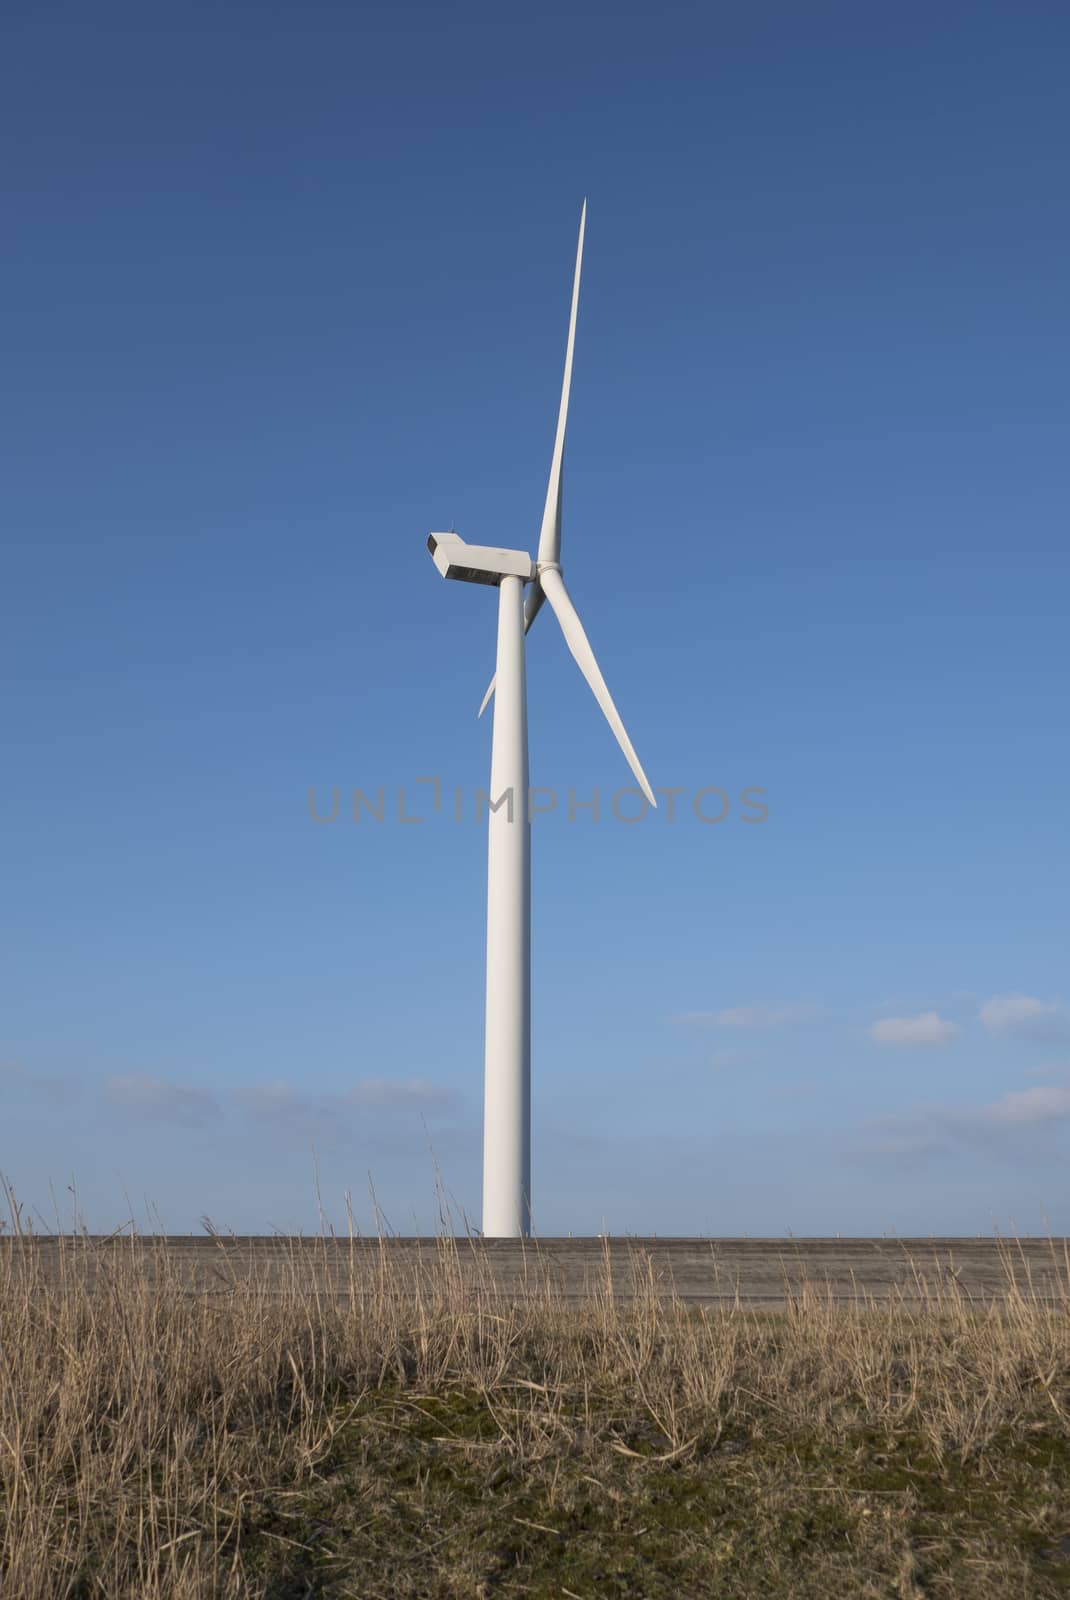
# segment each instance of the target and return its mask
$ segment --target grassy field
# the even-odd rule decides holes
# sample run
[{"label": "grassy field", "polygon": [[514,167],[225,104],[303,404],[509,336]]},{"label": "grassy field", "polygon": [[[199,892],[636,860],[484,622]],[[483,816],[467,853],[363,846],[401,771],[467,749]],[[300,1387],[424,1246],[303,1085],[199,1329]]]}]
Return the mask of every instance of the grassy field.
[{"label": "grassy field", "polygon": [[839,1305],[807,1286],[781,1311],[688,1307],[660,1297],[652,1275],[626,1300],[607,1284],[588,1303],[566,1305],[549,1293],[521,1304],[459,1281],[466,1240],[440,1239],[432,1283],[403,1280],[384,1247],[377,1269],[354,1274],[342,1299],[322,1293],[305,1259],[281,1299],[244,1279],[214,1297],[187,1294],[160,1263],[150,1285],[140,1250],[113,1257],[91,1293],[82,1279],[89,1236],[67,1235],[58,1277],[41,1272],[40,1242],[11,1198],[11,1221],[0,1261],[0,1600],[262,1597],[266,1600],[463,1600],[502,1595],[610,1600],[702,1597],[959,1597],[981,1600],[1070,1595],[1070,1277],[1063,1271],[1061,1303],[1042,1303],[1011,1282],[1005,1302],[980,1310],[945,1280],[926,1304]]}]

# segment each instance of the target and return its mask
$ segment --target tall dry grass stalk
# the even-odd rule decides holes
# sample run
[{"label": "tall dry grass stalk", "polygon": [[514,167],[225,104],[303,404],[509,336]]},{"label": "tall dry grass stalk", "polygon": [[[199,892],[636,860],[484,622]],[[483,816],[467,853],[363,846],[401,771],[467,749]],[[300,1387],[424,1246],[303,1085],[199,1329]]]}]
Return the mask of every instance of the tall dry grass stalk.
[{"label": "tall dry grass stalk", "polygon": [[1002,1428],[1043,1424],[1065,1436],[1070,1355],[1070,1270],[1056,1300],[1042,1302],[1011,1279],[1005,1303],[980,1310],[947,1282],[916,1305],[899,1298],[845,1307],[808,1285],[777,1315],[729,1306],[695,1310],[663,1296],[650,1267],[621,1295],[609,1272],[589,1302],[565,1305],[540,1281],[537,1245],[532,1249],[528,1299],[518,1303],[498,1295],[489,1276],[461,1279],[463,1252],[480,1259],[477,1243],[445,1236],[428,1244],[431,1267],[405,1281],[384,1238],[373,1266],[355,1258],[343,1296],[327,1292],[327,1253],[346,1248],[336,1240],[289,1242],[289,1275],[271,1287],[237,1275],[223,1248],[218,1294],[191,1294],[157,1237],[130,1232],[129,1246],[103,1248],[83,1230],[46,1241],[26,1226],[12,1196],[12,1230],[0,1243],[0,1598],[10,1600],[103,1596],[141,1600],[261,1596],[268,1591],[244,1560],[247,1511],[265,1493],[289,1493],[312,1481],[363,1398],[380,1389],[401,1395],[475,1394],[496,1421],[498,1451],[517,1461],[543,1461],[598,1434],[604,1447],[651,1461],[683,1458],[742,1430],[755,1442],[817,1429],[832,1439],[862,1422],[887,1430],[908,1427],[942,1457],[976,1456]]}]

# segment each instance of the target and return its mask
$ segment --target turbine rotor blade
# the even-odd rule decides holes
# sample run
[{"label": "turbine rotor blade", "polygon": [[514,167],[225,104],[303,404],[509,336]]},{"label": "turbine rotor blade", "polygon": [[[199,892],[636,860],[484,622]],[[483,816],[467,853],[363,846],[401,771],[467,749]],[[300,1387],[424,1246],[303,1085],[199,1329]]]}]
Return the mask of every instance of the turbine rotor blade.
[{"label": "turbine rotor blade", "polygon": [[[524,631],[526,635],[541,607],[545,598],[540,582],[537,580],[531,584],[525,599],[524,622]],[[491,679],[477,715],[477,719],[481,717],[495,691],[496,679],[496,673]]]},{"label": "turbine rotor blade", "polygon": [[[582,205],[559,414],[537,554],[537,561],[558,563],[560,559],[563,452],[570,392],[587,203],[585,198]],[[525,605],[525,634],[530,627],[543,602],[544,594],[540,584],[536,581],[529,591]],[[481,717],[495,691],[496,678],[492,676],[478,713]]]},{"label": "turbine rotor blade", "polygon": [[570,650],[601,708],[640,787],[652,807],[656,807],[656,800],[600,670],[579,616],[569,596],[560,572],[552,568],[541,572],[540,579],[546,597],[558,620]]},{"label": "turbine rotor blade", "polygon": [[584,200],[581,214],[560,407],[546,498],[539,540],[537,559],[541,562],[559,562],[561,537],[561,488],[563,453],[571,380],[586,214],[586,198]]},{"label": "turbine rotor blade", "polygon": [[496,672],[492,677],[484,696],[477,715],[477,720],[482,717],[483,713],[494,693],[496,684]]},{"label": "turbine rotor blade", "polygon": [[525,599],[524,623],[525,633],[529,630],[544,601],[545,597],[540,580],[536,579],[532,584]]}]

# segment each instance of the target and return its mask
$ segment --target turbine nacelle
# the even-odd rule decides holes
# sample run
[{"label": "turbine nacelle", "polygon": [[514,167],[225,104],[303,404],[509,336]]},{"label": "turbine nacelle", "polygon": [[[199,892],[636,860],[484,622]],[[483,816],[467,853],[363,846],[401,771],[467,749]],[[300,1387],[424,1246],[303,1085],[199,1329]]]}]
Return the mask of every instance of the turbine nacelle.
[{"label": "turbine nacelle", "polygon": [[444,578],[498,586],[505,576],[520,577],[525,583],[534,580],[537,574],[536,564],[526,552],[468,544],[454,532],[429,534],[427,544],[436,567]]}]

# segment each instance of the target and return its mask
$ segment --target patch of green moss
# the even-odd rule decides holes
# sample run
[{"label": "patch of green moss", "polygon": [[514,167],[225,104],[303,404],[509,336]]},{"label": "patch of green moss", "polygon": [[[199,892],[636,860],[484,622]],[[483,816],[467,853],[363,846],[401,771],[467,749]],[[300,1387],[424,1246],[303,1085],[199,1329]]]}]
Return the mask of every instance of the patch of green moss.
[{"label": "patch of green moss", "polygon": [[[526,1453],[502,1437],[509,1401],[451,1389],[428,1397],[384,1389],[367,1396],[338,1433],[320,1475],[277,1522],[252,1520],[242,1546],[275,1600],[286,1600],[285,1585],[297,1576],[326,1600],[351,1596],[455,1600],[481,1593],[558,1599],[564,1589],[600,1600],[781,1596],[818,1600],[832,1593],[910,1593],[995,1599],[1000,1570],[1028,1573],[1028,1592],[1007,1579],[1004,1591],[1045,1597],[1070,1594],[1070,1558],[1061,1553],[1057,1507],[1070,1507],[1070,1440],[1065,1435],[1008,1429],[964,1461],[951,1452],[939,1458],[921,1432],[858,1427],[825,1437],[816,1431],[707,1439],[672,1461],[657,1460],[666,1447],[640,1415],[608,1407],[572,1417],[559,1446]],[[273,1532],[314,1547],[300,1552],[261,1537]],[[915,1590],[899,1589],[902,1563],[913,1562]]]}]

